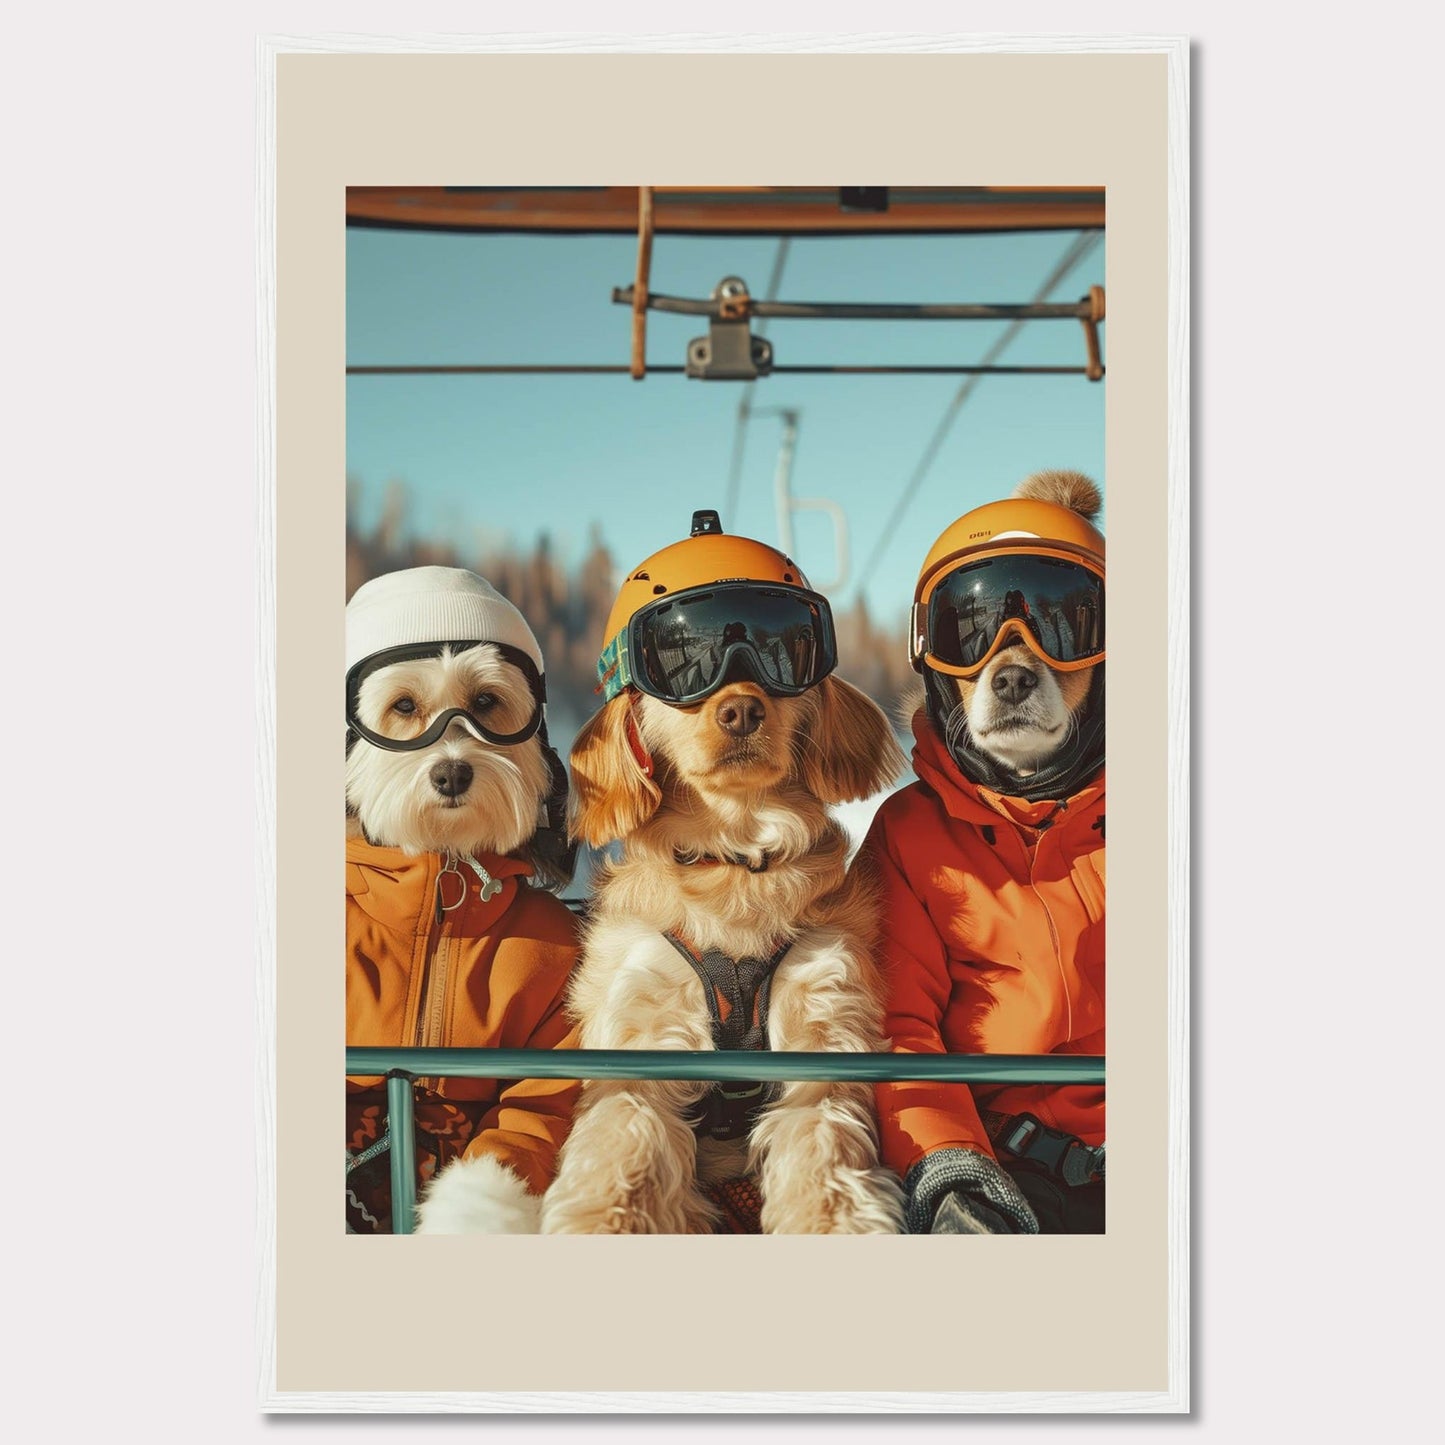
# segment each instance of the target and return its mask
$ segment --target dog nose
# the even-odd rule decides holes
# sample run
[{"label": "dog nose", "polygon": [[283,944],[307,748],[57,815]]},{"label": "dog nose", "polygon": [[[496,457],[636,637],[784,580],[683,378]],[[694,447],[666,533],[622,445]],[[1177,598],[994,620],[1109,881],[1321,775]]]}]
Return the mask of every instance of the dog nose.
[{"label": "dog nose", "polygon": [[470,786],[473,776],[473,769],[467,762],[456,760],[446,760],[435,764],[430,771],[430,779],[437,792],[445,797],[456,797],[465,793]]},{"label": "dog nose", "polygon": [[750,694],[735,694],[725,698],[719,703],[715,714],[717,723],[722,730],[736,737],[744,737],[756,731],[766,717],[766,709],[761,699]]},{"label": "dog nose", "polygon": [[1038,686],[1038,679],[1032,671],[1025,667],[1017,665],[1009,665],[998,670],[992,681],[992,690],[1001,699],[1013,705],[1021,701]]}]

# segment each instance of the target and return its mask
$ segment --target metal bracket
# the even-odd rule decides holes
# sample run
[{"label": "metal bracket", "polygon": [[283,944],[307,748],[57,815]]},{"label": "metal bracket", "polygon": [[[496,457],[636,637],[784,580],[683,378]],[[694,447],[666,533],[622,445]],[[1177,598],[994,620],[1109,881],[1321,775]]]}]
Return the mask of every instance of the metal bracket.
[{"label": "metal bracket", "polygon": [[752,303],[745,281],[737,277],[725,277],[711,294],[717,310],[710,316],[708,336],[691,340],[687,347],[685,373],[689,378],[708,380],[754,380],[772,370],[773,353],[771,343],[761,336],[753,336],[750,327]]},{"label": "metal bracket", "polygon": [[636,381],[646,376],[646,319],[654,222],[653,187],[641,186],[639,190],[638,255],[634,290],[630,374]]},{"label": "metal bracket", "polygon": [[1079,316],[1085,332],[1087,360],[1085,374],[1092,383],[1101,380],[1104,374],[1099,341],[1098,326],[1104,321],[1106,310],[1105,292],[1102,286],[1095,285],[1090,288],[1089,295],[1080,302],[1081,312],[1087,307],[1087,313]]}]

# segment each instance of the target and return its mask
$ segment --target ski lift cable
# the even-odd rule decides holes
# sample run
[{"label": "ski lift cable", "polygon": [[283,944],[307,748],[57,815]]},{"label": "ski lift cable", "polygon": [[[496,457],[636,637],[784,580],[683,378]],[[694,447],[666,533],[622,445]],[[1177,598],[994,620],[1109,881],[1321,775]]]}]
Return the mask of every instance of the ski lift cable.
[{"label": "ski lift cable", "polygon": [[[756,382],[749,380],[745,385],[736,416],[724,515],[728,526],[734,526],[739,496],[746,423],[751,412],[751,401]],[[780,239],[765,297],[769,301],[775,300],[789,250],[790,238],[784,237]],[[756,329],[757,334],[762,334],[766,324],[763,320]]]},{"label": "ski lift cable", "polygon": [[[860,570],[856,586],[860,594],[892,540],[897,528],[938,454],[959,413],[976,389],[983,375],[1009,369],[996,367],[992,364],[1016,338],[1030,318],[1024,317],[1016,320],[1004,331],[985,355],[982,362],[961,386],[951,401],[883,528],[866,564]],[[1089,232],[1075,237],[1036,294],[1034,304],[1040,304],[1097,245],[1102,237],[1098,232]]]}]

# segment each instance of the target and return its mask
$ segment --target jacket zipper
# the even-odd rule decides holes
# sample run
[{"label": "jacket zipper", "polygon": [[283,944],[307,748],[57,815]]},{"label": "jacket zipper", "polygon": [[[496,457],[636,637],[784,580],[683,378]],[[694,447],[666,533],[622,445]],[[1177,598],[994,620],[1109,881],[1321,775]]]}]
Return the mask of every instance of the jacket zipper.
[{"label": "jacket zipper", "polygon": [[[434,1041],[441,1035],[444,1014],[446,937],[447,919],[445,911],[439,920],[434,917],[428,932],[414,1033],[414,1046],[419,1047],[435,1046]],[[447,870],[444,856],[442,866],[433,882],[431,907],[434,914],[439,907],[441,879]],[[425,1077],[417,1081],[422,1088],[429,1091],[435,1086],[435,1077]]]},{"label": "jacket zipper", "polygon": [[[445,1004],[450,956],[449,914],[465,907],[469,894],[469,883],[459,864],[465,862],[477,876],[480,897],[485,903],[503,888],[479,862],[466,853],[457,857],[448,852],[443,854],[441,867],[433,882],[432,905],[433,921],[428,935],[414,1036],[416,1047],[442,1047],[446,1046],[445,1027]],[[449,872],[457,877],[462,889],[460,901],[448,910],[442,907],[442,880]],[[425,1089],[435,1088],[435,1076],[418,1080]]]}]

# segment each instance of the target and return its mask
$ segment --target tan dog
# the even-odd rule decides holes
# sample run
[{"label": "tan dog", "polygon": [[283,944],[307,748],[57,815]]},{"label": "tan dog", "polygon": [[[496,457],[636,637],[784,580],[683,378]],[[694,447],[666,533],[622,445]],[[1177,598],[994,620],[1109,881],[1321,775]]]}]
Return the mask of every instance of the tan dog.
[{"label": "tan dog", "polygon": [[[877,925],[875,896],[865,873],[846,874],[848,839],[827,805],[870,796],[893,780],[904,761],[883,712],[854,687],[829,676],[794,696],[779,696],[754,681],[734,677],[700,702],[680,707],[628,689],[608,702],[577,738],[571,757],[575,795],[574,833],[596,846],[621,839],[621,858],[604,872],[568,999],[585,1049],[714,1049],[722,1006],[703,979],[703,958],[726,955],[734,1027],[766,1020],[763,1047],[792,1051],[869,1052],[882,1048],[882,988],[872,957]],[[761,1231],[784,1233],[897,1233],[902,1219],[899,1180],[879,1165],[870,1085],[801,1081],[772,1086],[735,1138],[716,1125],[719,1096],[703,1081],[589,1081],[542,1213],[543,1232],[594,1233],[707,1232],[719,1222],[717,1184],[747,1176],[761,1192]]]},{"label": "tan dog", "polygon": [[[878,811],[858,860],[871,862],[882,884],[889,925],[882,947],[890,993],[886,1026],[896,1050],[909,1053],[1100,1054],[1105,1053],[1105,539],[1092,522],[1100,507],[1099,489],[1077,472],[1051,472],[1029,477],[1011,497],[981,505],[953,521],[931,546],[915,585],[910,648],[925,685],[926,704],[914,717],[916,783],[889,797]],[[995,1083],[968,1086],[902,1079],[877,1086],[883,1156],[905,1181],[908,1228],[914,1233],[1097,1232],[1104,1228],[1104,1091],[1101,1086]]]},{"label": "tan dog", "polygon": [[[1053,667],[1024,638],[1029,626],[1046,632],[1050,618],[1027,621],[1014,619],[1004,625],[1018,641],[1002,647],[975,678],[949,677],[945,680],[957,703],[945,720],[945,743],[952,749],[966,731],[976,749],[1020,779],[1031,777],[1070,741],[1089,696],[1095,668],[1091,666],[1067,671]],[[1089,478],[1074,472],[1040,472],[1019,486],[1015,495],[1067,507],[1085,517],[1095,516],[1103,503],[1097,488]]]}]

